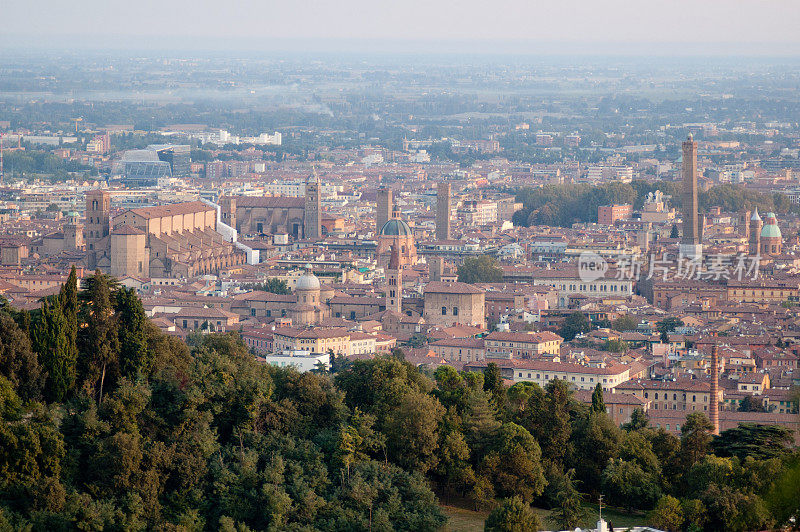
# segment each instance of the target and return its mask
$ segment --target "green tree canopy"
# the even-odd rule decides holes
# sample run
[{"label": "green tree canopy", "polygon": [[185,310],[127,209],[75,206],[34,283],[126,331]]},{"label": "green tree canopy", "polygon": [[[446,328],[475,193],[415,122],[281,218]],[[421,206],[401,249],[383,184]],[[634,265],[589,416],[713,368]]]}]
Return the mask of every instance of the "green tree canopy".
[{"label": "green tree canopy", "polygon": [[503,276],[503,272],[496,260],[492,257],[488,255],[481,255],[477,257],[469,257],[465,259],[463,264],[458,267],[458,281],[466,283],[497,283],[502,281]]},{"label": "green tree canopy", "polygon": [[715,454],[719,456],[735,456],[741,459],[748,457],[763,459],[782,457],[790,453],[794,442],[794,438],[791,430],[785,427],[776,425],[764,425],[744,423],[736,427],[722,432],[710,443]]},{"label": "green tree canopy", "polygon": [[638,321],[636,318],[629,314],[621,316],[612,322],[612,327],[614,330],[623,332],[626,331],[633,331],[637,329]]},{"label": "green tree canopy", "polygon": [[576,311],[567,316],[559,331],[559,335],[563,337],[565,341],[570,341],[580,334],[586,333],[592,330],[592,324],[588,317],[580,311]]},{"label": "green tree canopy", "polygon": [[713,426],[708,418],[702,412],[693,412],[687,415],[686,419],[681,427],[681,446],[682,454],[688,466],[697,462],[705,456],[710,450],[710,446],[712,439]]},{"label": "green tree canopy", "polygon": [[653,509],[648,515],[648,523],[654,527],[670,532],[680,532],[684,523],[683,510],[680,502],[677,498],[667,495],[660,498]]},{"label": "green tree canopy", "polygon": [[593,412],[605,412],[606,409],[603,397],[603,390],[602,385],[598,382],[592,394],[592,401],[591,408]]},{"label": "green tree canopy", "polygon": [[521,497],[512,497],[503,501],[500,506],[491,512],[487,518],[484,529],[487,532],[535,532],[541,529],[541,523],[539,517]]}]

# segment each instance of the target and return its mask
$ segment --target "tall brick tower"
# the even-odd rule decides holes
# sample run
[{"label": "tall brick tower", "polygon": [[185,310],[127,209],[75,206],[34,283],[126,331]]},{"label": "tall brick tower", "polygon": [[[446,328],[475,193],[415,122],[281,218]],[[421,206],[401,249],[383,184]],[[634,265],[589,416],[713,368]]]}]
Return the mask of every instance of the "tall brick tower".
[{"label": "tall brick tower", "polygon": [[383,226],[391,217],[393,205],[393,196],[392,189],[383,187],[377,191],[376,218],[376,228],[375,233],[376,235],[380,234],[380,231]]},{"label": "tall brick tower", "polygon": [[450,222],[451,206],[451,187],[449,183],[439,183],[437,187],[436,225],[436,239],[440,241],[451,240],[451,226]]},{"label": "tall brick tower", "polygon": [[86,209],[85,213],[86,219],[85,228],[86,236],[85,241],[87,253],[87,266],[92,270],[96,268],[98,258],[105,250],[105,246],[102,241],[108,237],[110,229],[110,194],[106,190],[90,190],[86,194]]},{"label": "tall brick tower", "polygon": [[760,254],[761,246],[760,242],[763,225],[763,221],[758,212],[758,208],[755,208],[750,219],[749,230],[750,231],[749,238],[749,255],[753,256],[757,256]]},{"label": "tall brick tower", "polygon": [[392,246],[390,258],[386,272],[387,283],[386,296],[386,310],[390,310],[398,313],[402,313],[402,293],[403,289],[402,282],[402,267],[400,263],[400,256],[397,246]]},{"label": "tall brick tower", "polygon": [[751,211],[745,209],[740,212],[738,218],[737,227],[739,235],[746,238],[749,238],[750,224]]},{"label": "tall brick tower", "polygon": [[321,226],[321,183],[315,169],[313,177],[308,180],[306,184],[305,199],[304,232],[304,237],[308,239],[320,239],[322,235]]},{"label": "tall brick tower", "polygon": [[693,140],[692,134],[682,145],[683,158],[682,165],[683,211],[683,233],[680,248],[680,254],[687,258],[698,258],[702,255],[701,232],[699,225],[698,209],[697,156],[698,143]]},{"label": "tall brick tower", "polygon": [[220,197],[219,203],[221,207],[221,221],[232,228],[237,230],[236,223],[236,205],[237,201],[235,197],[229,196]]}]

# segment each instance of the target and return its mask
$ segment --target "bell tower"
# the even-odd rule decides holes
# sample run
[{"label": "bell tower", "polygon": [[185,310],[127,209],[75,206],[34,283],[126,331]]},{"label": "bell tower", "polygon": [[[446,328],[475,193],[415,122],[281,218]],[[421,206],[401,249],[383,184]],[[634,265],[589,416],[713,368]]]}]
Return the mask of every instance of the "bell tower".
[{"label": "bell tower", "polygon": [[398,313],[402,313],[402,293],[403,289],[402,280],[402,267],[400,264],[400,257],[397,246],[392,246],[390,258],[386,272],[387,285],[386,292],[386,310],[390,310]]},{"label": "bell tower", "polygon": [[304,237],[308,239],[320,239],[322,235],[321,226],[321,182],[314,168],[313,178],[308,179],[306,184],[305,199],[304,230]]},{"label": "bell tower", "polygon": [[763,222],[758,212],[758,208],[755,208],[750,219],[749,229],[750,233],[749,238],[749,254],[752,256],[756,256],[760,254],[760,239],[763,226]]},{"label": "bell tower", "polygon": [[88,267],[92,270],[96,268],[98,258],[106,251],[106,248],[104,240],[108,237],[110,229],[110,195],[106,190],[92,190],[86,193],[86,222],[85,226],[86,236],[85,242],[86,244]]}]

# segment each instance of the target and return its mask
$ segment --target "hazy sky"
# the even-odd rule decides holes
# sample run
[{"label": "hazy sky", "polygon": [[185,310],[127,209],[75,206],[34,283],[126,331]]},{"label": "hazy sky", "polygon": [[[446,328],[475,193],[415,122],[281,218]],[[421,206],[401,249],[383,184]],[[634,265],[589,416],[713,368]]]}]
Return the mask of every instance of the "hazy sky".
[{"label": "hazy sky", "polygon": [[648,43],[663,48],[668,44],[691,48],[697,45],[732,43],[738,52],[746,52],[751,44],[756,52],[791,54],[800,52],[800,0],[401,0],[159,0],[76,0],[24,0],[3,2],[0,20],[0,42],[3,46],[85,44],[91,40],[100,47],[150,47],[180,43],[181,47],[212,48],[219,45],[269,48],[270,44],[281,43],[285,49],[287,40],[302,40],[298,47],[314,48],[307,42],[328,43],[355,41],[391,42],[400,48],[405,43],[417,48],[421,42],[447,44],[467,42],[473,50],[511,42],[519,44],[564,43],[591,51],[593,44],[625,49],[636,43]]}]

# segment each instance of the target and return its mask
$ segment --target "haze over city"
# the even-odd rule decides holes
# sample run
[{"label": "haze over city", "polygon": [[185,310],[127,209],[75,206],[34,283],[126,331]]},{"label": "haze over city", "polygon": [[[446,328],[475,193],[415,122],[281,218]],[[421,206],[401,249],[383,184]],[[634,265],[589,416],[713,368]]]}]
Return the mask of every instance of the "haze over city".
[{"label": "haze over city", "polygon": [[89,0],[80,3],[80,10],[71,4],[49,0],[11,3],[4,7],[0,36],[5,47],[127,49],[165,49],[281,51],[429,52],[591,54],[598,53],[680,55],[796,55],[800,45],[795,23],[800,17],[800,6],[792,0],[751,1],[747,0],[667,1],[631,2],[627,0],[540,2],[505,0],[489,4],[475,0],[428,2],[413,0],[401,3],[360,0],[280,2],[224,2],[175,0],[130,2]]}]

